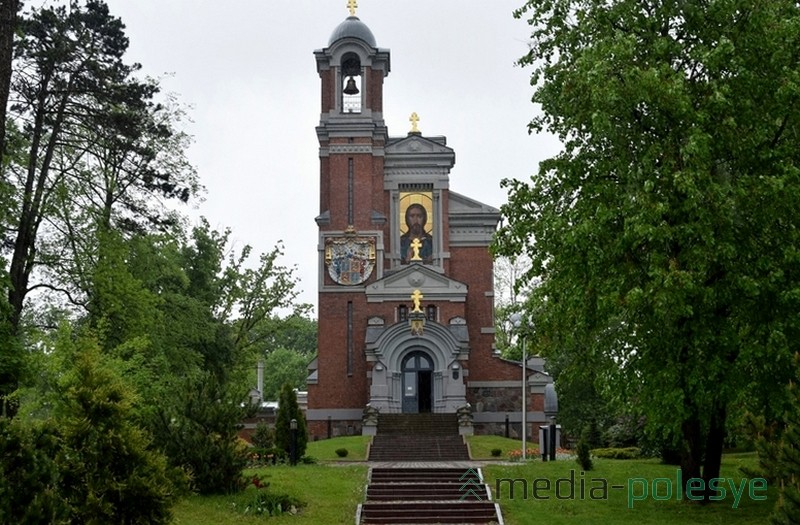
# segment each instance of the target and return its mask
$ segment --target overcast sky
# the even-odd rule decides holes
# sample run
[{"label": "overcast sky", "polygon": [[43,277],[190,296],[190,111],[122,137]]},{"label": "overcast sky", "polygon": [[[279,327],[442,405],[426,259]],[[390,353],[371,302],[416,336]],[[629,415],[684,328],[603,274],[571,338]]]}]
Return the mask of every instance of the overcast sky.
[{"label": "overcast sky", "polygon": [[[313,219],[319,212],[319,160],[315,126],[319,123],[320,83],[312,51],[326,46],[333,29],[349,15],[346,0],[107,0],[113,15],[123,18],[130,41],[128,60],[142,63],[144,73],[161,78],[165,91],[176,93],[182,103],[190,105],[192,122],[185,127],[195,140],[188,154],[208,192],[193,216],[205,215],[215,228],[231,227],[238,246],[250,243],[258,253],[268,251],[281,239],[285,246],[284,265],[297,266],[303,301],[317,306],[317,228]],[[455,191],[498,208],[507,197],[499,185],[501,178],[527,179],[537,168],[538,162],[558,152],[556,139],[528,135],[526,127],[536,109],[531,103],[530,71],[513,65],[527,50],[528,25],[511,15],[523,0],[358,0],[357,16],[371,28],[379,46],[391,50],[391,70],[384,83],[384,117],[391,136],[403,136],[410,130],[409,115],[417,111],[422,135],[445,135],[457,155],[449,186]]]}]

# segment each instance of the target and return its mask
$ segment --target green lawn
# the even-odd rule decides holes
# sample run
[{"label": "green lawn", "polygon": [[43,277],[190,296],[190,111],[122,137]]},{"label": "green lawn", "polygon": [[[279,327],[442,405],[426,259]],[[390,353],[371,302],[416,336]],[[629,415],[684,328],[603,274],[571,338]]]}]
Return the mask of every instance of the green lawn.
[{"label": "green lawn", "polygon": [[295,467],[283,465],[253,470],[247,473],[265,476],[270,485],[269,490],[286,493],[307,503],[297,516],[287,515],[273,517],[244,515],[234,509],[233,503],[240,505],[256,492],[255,487],[248,488],[244,495],[226,496],[193,496],[183,501],[174,508],[175,519],[174,523],[180,525],[251,525],[267,523],[271,525],[327,525],[353,523],[357,506],[363,499],[367,470],[367,466],[342,464],[342,466],[312,465],[299,465]]},{"label": "green lawn", "polygon": [[[306,455],[313,457],[320,461],[364,461],[366,457],[367,444],[371,441],[369,436],[345,436],[311,442],[308,443]],[[338,448],[344,448],[348,450],[348,455],[344,458],[340,458],[335,452]]]},{"label": "green lawn", "polygon": [[[529,525],[545,523],[552,525],[580,523],[585,524],[726,524],[733,522],[740,524],[764,524],[775,502],[776,492],[771,488],[766,492],[767,501],[754,501],[749,498],[746,487],[736,509],[732,492],[726,483],[727,495],[725,500],[703,506],[686,500],[680,501],[675,500],[676,475],[679,467],[660,464],[658,460],[610,460],[596,459],[594,470],[582,474],[578,464],[572,460],[543,463],[539,461],[516,465],[491,465],[484,468],[485,477],[502,509],[507,525]],[[721,478],[732,478],[738,487],[743,475],[738,468],[743,465],[755,466],[756,458],[751,454],[737,454],[724,457]],[[629,495],[642,496],[644,483],[648,483],[648,493],[652,494],[653,478],[670,479],[673,487],[673,498],[667,501],[656,501],[651,496],[642,501],[630,501]],[[509,491],[509,482],[504,482],[498,495],[496,483],[497,478],[526,480],[528,484],[527,499],[523,495],[523,481],[517,481],[513,499]],[[575,499],[555,499],[555,482],[561,478],[562,497],[569,494],[569,479],[572,474],[575,480]],[[599,499],[591,499],[590,488],[602,486],[601,478],[607,480],[608,486],[622,486],[621,490],[608,488],[608,500],[600,499],[604,492],[599,488],[592,494]],[[533,499],[533,487],[535,480],[549,480],[551,488],[546,490],[546,481],[537,481],[541,489],[538,494],[541,499]],[[659,481],[656,485],[659,497],[667,497],[667,481]],[[584,500],[580,499],[580,479],[585,483]],[[630,485],[628,479],[640,478]]]},{"label": "green lawn", "polygon": [[[489,435],[475,435],[473,436],[467,436],[467,440],[470,450],[471,458],[477,460],[488,460],[492,459],[501,460],[509,460],[508,454],[513,450],[521,450],[521,440],[512,439],[499,436]],[[493,457],[490,452],[496,448],[500,449],[502,453],[500,457]],[[526,448],[538,450],[538,445],[529,443]]]},{"label": "green lawn", "polygon": [[[653,478],[671,479],[674,488],[678,467],[660,464],[657,460],[610,460],[596,459],[594,470],[583,474],[574,459],[545,463],[535,460],[525,464],[493,464],[483,467],[483,471],[508,525],[610,524],[691,525],[710,524],[763,524],[772,509],[776,496],[774,489],[767,490],[767,501],[754,501],[749,498],[746,489],[735,509],[734,497],[730,489],[725,500],[704,506],[686,501],[657,501],[649,497],[645,500],[632,502],[633,508],[629,508],[629,479],[644,478],[631,486],[640,496],[643,483],[647,483],[650,493]],[[250,525],[267,523],[277,525],[329,525],[353,522],[357,505],[362,502],[368,466],[345,461],[325,464],[269,467],[247,472],[265,476],[272,491],[286,493],[305,502],[306,506],[296,515],[272,517],[244,515],[233,507],[235,502],[239,509],[257,492],[252,486],[243,494],[233,496],[191,497],[181,502],[175,509],[175,524],[182,525]],[[345,437],[309,444],[309,454],[320,459],[335,459],[334,450],[342,446],[353,452],[361,441],[359,437]],[[738,484],[742,479],[741,466],[756,466],[755,454],[730,454],[723,458],[722,478],[732,478]],[[501,448],[507,454],[506,446],[519,448],[519,442],[490,436],[470,437],[473,452],[490,457],[491,448]],[[571,474],[575,480],[575,499],[555,499],[555,484],[559,479],[568,480]],[[509,483],[503,483],[499,495],[495,488],[497,478],[524,480],[528,483],[527,499],[522,495],[522,481],[516,482],[514,497],[510,498]],[[608,489],[608,500],[590,498],[603,492],[590,493],[591,488],[599,486],[598,478],[606,479],[608,486],[619,485],[621,489]],[[536,479],[550,481],[551,491],[542,489],[537,495],[550,499],[533,499],[532,488]],[[666,496],[666,481],[660,481],[658,487],[660,498]],[[568,493],[568,481],[561,481],[562,495]],[[585,483],[584,499],[580,499],[580,479]]]}]

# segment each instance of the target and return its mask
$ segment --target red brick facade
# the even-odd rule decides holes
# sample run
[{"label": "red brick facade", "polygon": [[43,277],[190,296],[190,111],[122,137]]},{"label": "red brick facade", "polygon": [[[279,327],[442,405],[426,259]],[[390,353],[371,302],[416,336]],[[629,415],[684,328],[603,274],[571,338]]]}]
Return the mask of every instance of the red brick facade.
[{"label": "red brick facade", "polygon": [[[370,30],[355,17],[350,17],[336,29],[328,47],[314,52],[321,81],[321,119],[317,130],[320,146],[319,283],[319,323],[318,356],[310,368],[307,416],[311,435],[323,438],[332,427],[334,435],[360,432],[361,415],[367,404],[383,412],[419,411],[454,412],[461,406],[472,404],[476,422],[491,425],[503,418],[515,401],[519,407],[520,364],[502,360],[493,349],[493,262],[488,248],[499,217],[499,211],[449,190],[449,173],[456,159],[443,137],[426,137],[415,131],[403,137],[390,137],[383,121],[383,82],[389,71],[389,51],[376,46]],[[413,198],[423,203],[431,259],[406,262],[401,249],[401,232],[411,229],[408,214]],[[545,375],[539,374],[530,394],[529,410],[542,413]],[[342,90],[348,77],[359,77],[361,89],[355,96]],[[412,333],[408,317],[426,317],[422,333]],[[422,294],[417,315],[412,294]],[[493,399],[494,393],[509,400]]]}]

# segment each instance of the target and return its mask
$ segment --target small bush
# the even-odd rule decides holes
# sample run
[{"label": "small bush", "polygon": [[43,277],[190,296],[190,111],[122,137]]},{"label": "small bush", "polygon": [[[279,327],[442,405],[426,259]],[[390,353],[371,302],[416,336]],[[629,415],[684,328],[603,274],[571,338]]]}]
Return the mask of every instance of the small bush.
[{"label": "small bush", "polygon": [[595,457],[609,459],[619,459],[626,460],[639,459],[641,456],[641,452],[639,448],[635,447],[627,447],[625,448],[603,448],[593,449],[591,452]]},{"label": "small bush", "polygon": [[502,450],[498,448],[495,448],[491,450],[491,456],[494,457],[500,457],[502,454]]},{"label": "small bush", "polygon": [[318,462],[317,458],[316,458],[312,456],[305,455],[300,458],[300,463],[305,464],[317,464]]},{"label": "small bush", "polygon": [[583,471],[590,471],[593,467],[593,463],[591,457],[591,448],[589,442],[590,432],[587,427],[582,434],[576,448],[577,455],[576,460]]},{"label": "small bush", "polygon": [[274,447],[274,431],[265,423],[259,422],[256,427],[251,439],[253,446],[257,449],[269,449]]},{"label": "small bush", "polygon": [[337,455],[338,456],[342,458],[347,457],[348,453],[348,450],[345,448],[338,448],[340,449],[336,449],[335,452]]}]

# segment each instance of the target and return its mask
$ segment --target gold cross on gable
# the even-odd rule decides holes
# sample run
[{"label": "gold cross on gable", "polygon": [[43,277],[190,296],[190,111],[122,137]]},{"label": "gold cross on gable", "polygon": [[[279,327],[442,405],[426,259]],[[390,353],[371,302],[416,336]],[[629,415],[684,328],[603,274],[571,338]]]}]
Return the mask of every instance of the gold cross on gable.
[{"label": "gold cross on gable", "polygon": [[418,124],[418,123],[420,119],[415,111],[410,116],[409,120],[412,124],[411,133],[419,133]]},{"label": "gold cross on gable", "polygon": [[423,298],[423,295],[419,289],[415,289],[411,296],[412,301],[414,306],[412,310],[413,313],[422,313],[423,311],[421,307],[421,302]]},{"label": "gold cross on gable", "polygon": [[420,250],[422,246],[422,242],[418,238],[414,238],[411,242],[410,245],[412,249],[412,254],[411,261],[418,261],[422,260],[420,254]]},{"label": "gold cross on gable", "polygon": [[348,0],[348,7],[350,14],[350,16],[355,16],[356,12],[356,8],[358,7],[357,0]]}]

